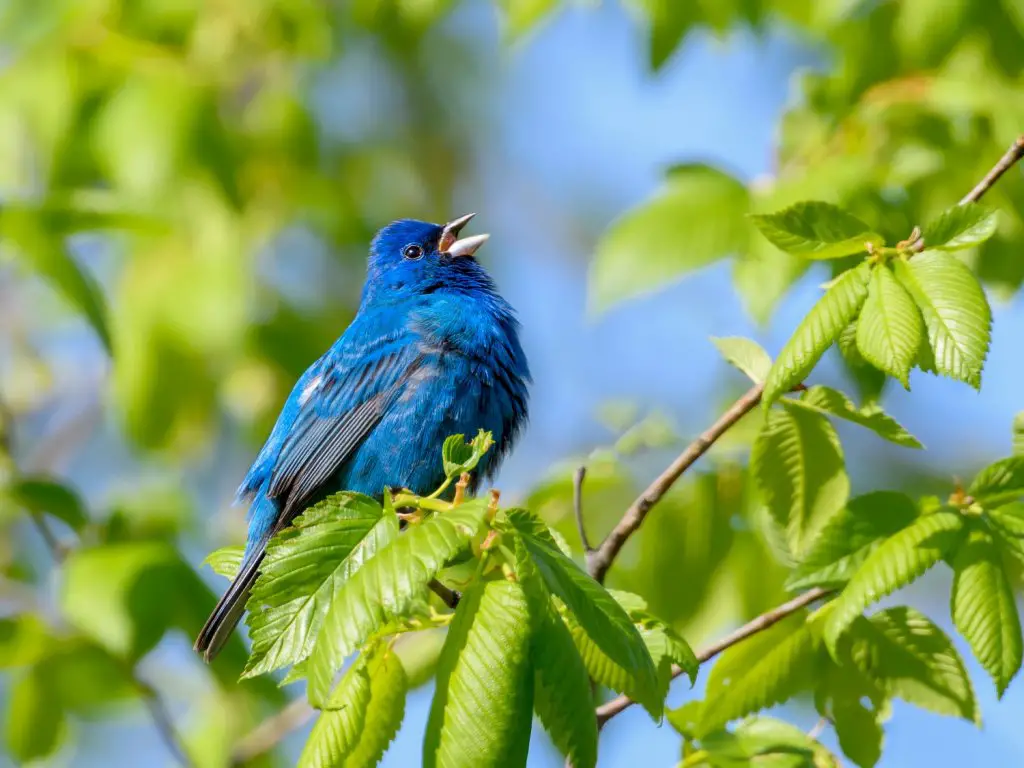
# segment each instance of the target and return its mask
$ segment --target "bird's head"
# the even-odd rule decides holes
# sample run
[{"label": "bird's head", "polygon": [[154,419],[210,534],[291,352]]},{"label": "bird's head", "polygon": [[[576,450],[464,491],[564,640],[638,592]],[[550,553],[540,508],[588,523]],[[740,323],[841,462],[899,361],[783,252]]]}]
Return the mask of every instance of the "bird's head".
[{"label": "bird's head", "polygon": [[399,220],[378,231],[371,246],[364,298],[386,299],[429,293],[449,287],[454,289],[490,286],[489,279],[474,258],[475,252],[490,236],[483,234],[459,238],[461,231],[475,214],[468,214],[441,225],[414,220]]}]

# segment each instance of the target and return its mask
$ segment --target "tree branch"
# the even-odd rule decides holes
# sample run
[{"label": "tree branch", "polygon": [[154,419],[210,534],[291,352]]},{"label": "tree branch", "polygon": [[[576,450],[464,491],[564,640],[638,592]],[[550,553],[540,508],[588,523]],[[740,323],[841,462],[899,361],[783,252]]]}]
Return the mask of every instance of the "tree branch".
[{"label": "tree branch", "polygon": [[1015,164],[1024,158],[1024,134],[1021,134],[1003,156],[980,182],[960,201],[960,205],[976,202]]},{"label": "tree branch", "polygon": [[[831,594],[834,590],[829,590],[818,587],[810,590],[757,617],[720,640],[699,652],[696,657],[698,662],[703,664],[730,647],[753,635],[762,631],[816,601]],[[606,722],[635,703],[631,698],[622,695],[597,707],[596,712],[599,727],[603,726]],[[672,669],[672,678],[679,676],[684,671],[675,664]]]},{"label": "tree branch", "polygon": [[649,511],[664,495],[687,469],[697,461],[728,429],[759,404],[764,388],[764,384],[757,384],[749,390],[726,411],[711,427],[692,442],[673,462],[631,505],[620,520],[588,560],[588,571],[595,580],[602,582],[615,559],[629,538],[642,524]]},{"label": "tree branch", "polygon": [[240,767],[275,748],[286,736],[304,725],[315,716],[316,711],[308,705],[304,698],[300,697],[291,702],[279,712],[263,721],[237,742],[231,757],[231,765]]},{"label": "tree branch", "polygon": [[590,543],[586,532],[583,515],[582,494],[583,483],[586,476],[586,466],[579,466],[574,474],[573,483],[574,492],[573,501],[573,509],[579,535],[585,556],[589,558],[594,551]]}]

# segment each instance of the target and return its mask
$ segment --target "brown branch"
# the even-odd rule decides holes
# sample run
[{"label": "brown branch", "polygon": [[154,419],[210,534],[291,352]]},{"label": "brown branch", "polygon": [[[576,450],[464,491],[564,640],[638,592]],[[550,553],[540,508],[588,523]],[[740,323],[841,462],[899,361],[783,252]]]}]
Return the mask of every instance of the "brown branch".
[{"label": "brown branch", "polygon": [[585,556],[589,558],[594,551],[590,543],[586,532],[583,515],[582,493],[583,485],[586,475],[586,466],[579,466],[574,474],[573,481],[574,496],[573,494],[573,509],[579,535]]},{"label": "brown branch", "polygon": [[[776,623],[820,599],[829,595],[833,591],[818,587],[814,588],[759,616],[697,654],[697,661],[702,664],[708,661],[735,644],[770,627]],[[597,707],[596,712],[599,727],[603,726],[606,722],[636,702],[624,695],[609,701]],[[675,664],[672,669],[672,678],[679,676],[684,671]]]},{"label": "brown branch", "polygon": [[602,582],[608,570],[629,538],[642,524],[649,511],[665,494],[686,470],[698,460],[728,429],[759,404],[764,388],[764,384],[757,384],[736,401],[711,427],[692,442],[673,462],[631,505],[620,520],[588,560],[588,570],[595,580]]},{"label": "brown branch", "polygon": [[428,586],[448,607],[454,610],[457,607],[461,597],[460,593],[449,588],[436,579],[432,579]]},{"label": "brown branch", "polygon": [[272,750],[287,736],[310,721],[317,712],[307,704],[304,698],[300,697],[291,702],[279,712],[263,721],[238,741],[232,753],[230,765],[235,766],[244,766],[254,759]]}]

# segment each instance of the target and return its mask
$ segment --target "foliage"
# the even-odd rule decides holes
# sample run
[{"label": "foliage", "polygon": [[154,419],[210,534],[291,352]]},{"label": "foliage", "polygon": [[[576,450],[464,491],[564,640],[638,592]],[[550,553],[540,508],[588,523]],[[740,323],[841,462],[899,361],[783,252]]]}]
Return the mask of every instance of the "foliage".
[{"label": "foliage", "polygon": [[[208,673],[212,684],[171,686],[163,652],[195,634],[215,598],[193,563],[209,543],[180,488],[211,484],[197,466],[233,439],[263,438],[295,378],[351,317],[366,242],[378,224],[406,211],[443,220],[473,157],[480,112],[466,108],[488,85],[477,47],[448,20],[458,3],[363,0],[345,4],[266,0],[257,5],[143,2],[15,3],[1,10],[0,153],[2,269],[26,300],[0,350],[0,583],[7,612],[0,620],[0,655],[6,694],[5,750],[17,763],[64,760],[97,718],[132,707],[159,712],[162,687],[189,701],[187,716],[170,718],[191,763],[235,765],[246,733],[286,702],[278,685],[305,679],[318,717],[299,758],[300,766],[375,766],[402,725],[408,692],[433,679],[434,695],[422,756],[426,765],[524,765],[534,714],[558,751],[579,768],[597,765],[599,730],[592,711],[608,691],[627,695],[680,733],[683,766],[873,766],[882,758],[894,699],[976,724],[982,715],[964,662],[939,622],[906,605],[900,590],[934,569],[950,568],[949,619],[1002,697],[1018,677],[1024,650],[1017,600],[1024,557],[1024,416],[1017,414],[1009,457],[990,463],[963,487],[935,477],[932,493],[857,488],[865,473],[848,470],[844,428],[866,430],[900,449],[923,447],[880,403],[888,379],[908,389],[928,373],[980,388],[992,338],[993,307],[1024,282],[1024,175],[1011,170],[985,196],[956,205],[1021,131],[1024,16],[1017,2],[842,3],[629,1],[657,73],[697,36],[780,30],[822,49],[827,65],[800,73],[778,128],[771,176],[743,180],[719,162],[673,164],[652,196],[626,212],[597,240],[588,278],[588,309],[608,313],[706,267],[728,265],[735,290],[750,316],[764,323],[803,275],[826,282],[775,357],[750,338],[715,338],[723,358],[763,391],[762,409],[738,421],[693,470],[660,497],[601,585],[578,566],[571,463],[554,467],[512,508],[489,496],[449,503],[445,491],[492,449],[490,435],[453,436],[437,449],[448,480],[430,496],[336,494],[311,507],[272,541],[248,607],[250,651],[236,637]],[[616,419],[614,442],[587,455],[586,523],[592,534],[610,529],[643,490],[636,477],[679,440],[657,413]],[[90,476],[92,448],[76,451],[74,434],[40,439],[39,428],[85,382],[90,413],[102,409],[124,476],[68,483],[59,456],[74,451]],[[691,644],[812,588],[820,599],[729,647],[708,667],[700,700],[666,711],[670,681],[680,673],[700,679]],[[372,127],[339,127],[322,97],[366,55],[382,95]],[[503,37],[516,42],[574,2],[495,0]],[[805,697],[835,733],[842,756],[763,710]],[[313,260],[314,285],[298,290],[281,276],[283,253]],[[817,366],[832,346],[855,390],[820,384]],[[223,577],[237,571],[242,547],[216,549],[204,562]],[[432,593],[439,585],[462,594],[454,609]],[[83,377],[95,367],[110,395]]]}]

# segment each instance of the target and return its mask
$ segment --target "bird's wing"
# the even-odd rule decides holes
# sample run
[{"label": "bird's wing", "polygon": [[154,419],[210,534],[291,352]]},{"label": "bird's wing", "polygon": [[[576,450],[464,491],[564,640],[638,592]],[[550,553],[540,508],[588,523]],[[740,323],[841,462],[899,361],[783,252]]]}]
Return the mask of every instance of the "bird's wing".
[{"label": "bird's wing", "polygon": [[282,512],[277,525],[288,523],[352,455],[396,400],[410,379],[423,367],[424,357],[410,338],[401,336],[377,339],[370,345],[349,344],[325,356],[320,374],[309,382],[298,400],[298,410],[271,470],[267,495],[278,501]]}]

